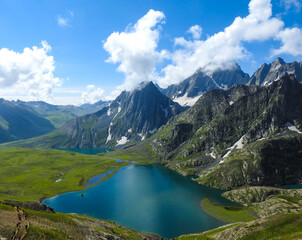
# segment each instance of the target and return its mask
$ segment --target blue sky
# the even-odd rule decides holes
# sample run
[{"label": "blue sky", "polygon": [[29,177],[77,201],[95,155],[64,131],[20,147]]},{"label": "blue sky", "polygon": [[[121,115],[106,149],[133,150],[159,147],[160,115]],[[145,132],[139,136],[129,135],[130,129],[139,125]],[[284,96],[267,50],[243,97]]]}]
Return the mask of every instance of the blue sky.
[{"label": "blue sky", "polygon": [[[246,0],[236,1],[214,0],[106,0],[75,1],[71,0],[0,0],[0,96],[7,99],[42,100],[58,104],[77,104],[111,98],[124,89],[131,90],[139,81],[152,80],[164,87],[170,84],[179,82],[200,67],[204,67],[210,70],[219,67],[227,67],[230,62],[238,61],[245,72],[252,74],[263,62],[270,62],[280,56],[289,62],[302,59],[302,28],[301,0]],[[221,38],[212,36],[220,32]],[[267,16],[257,13],[267,11]],[[194,32],[188,30],[195,25]],[[241,17],[236,23],[233,22],[237,17]],[[227,45],[217,41],[226,41]],[[137,23],[142,18],[139,28]],[[224,28],[232,26],[229,31]],[[254,17],[257,23],[252,23]]]}]

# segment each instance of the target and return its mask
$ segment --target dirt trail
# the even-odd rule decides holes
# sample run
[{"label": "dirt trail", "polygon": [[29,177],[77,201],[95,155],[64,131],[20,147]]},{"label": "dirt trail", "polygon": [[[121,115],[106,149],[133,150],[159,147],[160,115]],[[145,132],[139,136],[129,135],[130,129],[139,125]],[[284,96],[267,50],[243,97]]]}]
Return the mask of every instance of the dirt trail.
[{"label": "dirt trail", "polygon": [[17,215],[17,221],[18,221],[16,225],[16,229],[14,233],[14,234],[11,239],[14,240],[21,240],[25,237],[29,230],[30,224],[27,218],[26,212],[23,210],[21,210],[17,205],[15,208]]}]

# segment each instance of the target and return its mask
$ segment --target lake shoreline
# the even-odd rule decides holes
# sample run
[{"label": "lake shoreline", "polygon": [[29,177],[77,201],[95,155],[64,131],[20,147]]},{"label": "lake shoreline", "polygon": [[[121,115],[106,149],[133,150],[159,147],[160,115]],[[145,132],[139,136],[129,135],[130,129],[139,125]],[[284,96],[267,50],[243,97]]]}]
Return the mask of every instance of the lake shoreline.
[{"label": "lake shoreline", "polygon": [[[221,196],[222,191],[204,186],[192,181],[191,177],[185,177],[178,173],[167,168],[161,164],[151,164],[145,165],[129,165],[119,170],[108,180],[94,186],[81,192],[71,192],[47,199],[43,203],[51,207],[56,211],[66,213],[86,214],[99,219],[105,219],[119,223],[121,225],[143,232],[151,232],[167,238],[174,238],[187,233],[196,233],[213,229],[217,227],[225,225],[225,223],[205,213],[200,205],[200,200],[204,197],[208,196],[222,204],[233,204]],[[185,223],[182,219],[186,219]]]}]

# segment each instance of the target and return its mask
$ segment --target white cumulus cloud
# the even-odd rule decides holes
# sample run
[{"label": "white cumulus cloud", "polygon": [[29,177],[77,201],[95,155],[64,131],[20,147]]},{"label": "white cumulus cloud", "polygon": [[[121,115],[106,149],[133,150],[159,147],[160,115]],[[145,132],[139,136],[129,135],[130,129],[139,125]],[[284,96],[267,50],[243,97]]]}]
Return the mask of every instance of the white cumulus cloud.
[{"label": "white cumulus cloud", "polygon": [[198,39],[200,38],[202,33],[202,29],[201,26],[197,25],[193,25],[195,26],[191,26],[188,31],[190,33],[191,33],[194,39]]},{"label": "white cumulus cloud", "polygon": [[92,104],[102,99],[104,94],[104,90],[95,86],[96,85],[88,85],[86,88],[86,92],[85,90],[82,94],[82,103],[88,103]]},{"label": "white cumulus cloud", "polygon": [[300,11],[302,3],[302,1],[300,0],[281,0],[281,5],[283,5],[287,11],[292,8],[294,8],[297,10],[295,11]]},{"label": "white cumulus cloud", "polygon": [[163,24],[165,17],[163,13],[159,11],[155,11],[151,9],[147,14],[137,21],[137,23],[133,26],[128,27],[124,32],[114,32],[108,37],[103,46],[104,48],[110,55],[107,61],[115,64],[119,64],[117,71],[125,73],[126,78],[124,84],[116,89],[120,90],[131,90],[137,86],[137,84],[143,81],[153,80],[156,76],[155,69],[157,63],[167,56],[167,51],[157,51],[157,46],[160,34],[160,24]]},{"label": "white cumulus cloud", "polygon": [[287,28],[280,32],[277,37],[282,43],[282,46],[278,49],[273,50],[273,56],[275,56],[284,53],[290,54],[294,56],[297,56],[302,55],[302,29],[295,27],[293,28]]},{"label": "white cumulus cloud", "polygon": [[34,46],[31,48],[25,48],[21,53],[5,48],[0,49],[0,85],[1,89],[0,94],[4,96],[6,92],[12,92],[17,95],[29,96],[32,99],[46,100],[52,97],[52,90],[53,88],[61,85],[62,80],[54,76],[55,64],[54,57],[49,55],[51,48],[49,44],[45,41],[41,41],[41,47]]},{"label": "white cumulus cloud", "polygon": [[[104,48],[110,55],[106,62],[119,64],[117,70],[124,73],[126,77],[124,84],[118,87],[110,96],[115,96],[122,90],[130,90],[137,86],[139,82],[152,80],[156,82],[162,87],[166,87],[172,84],[177,84],[191,75],[199,68],[209,72],[219,69],[229,69],[235,66],[235,62],[239,60],[252,58],[252,55],[246,47],[247,43],[256,42],[260,44],[266,41],[274,41],[280,43],[280,49],[267,49],[274,56],[280,54],[289,54],[295,56],[302,55],[301,47],[302,39],[302,29],[297,27],[289,28],[285,28],[280,16],[276,18],[273,14],[271,0],[251,0],[248,6],[249,12],[247,16],[243,17],[237,16],[232,23],[220,32],[208,37],[204,40],[199,39],[202,33],[202,27],[198,25],[191,26],[187,32],[191,34],[193,38],[189,40],[184,37],[179,37],[174,39],[174,49],[170,52],[163,50],[158,50],[158,44],[160,37],[160,29],[165,18],[164,13],[157,11],[151,10],[134,25],[123,32],[114,32],[109,36],[104,44]],[[299,6],[301,0],[282,0],[289,6]],[[165,64],[161,70],[156,69],[158,62]],[[164,59],[168,60],[163,62]]]},{"label": "white cumulus cloud", "polygon": [[284,23],[279,19],[272,17],[272,6],[269,0],[252,0],[249,4],[249,15],[243,18],[240,17],[236,17],[233,23],[222,31],[214,35],[203,41],[201,40],[188,41],[183,38],[179,38],[175,39],[175,44],[179,47],[172,53],[172,63],[163,69],[164,76],[158,79],[158,83],[163,87],[167,87],[171,84],[180,82],[195,72],[197,68],[201,67],[209,71],[219,68],[230,68],[233,62],[242,58],[249,57],[250,53],[244,48],[243,44],[244,42],[263,41],[270,39],[276,36],[284,26]]}]

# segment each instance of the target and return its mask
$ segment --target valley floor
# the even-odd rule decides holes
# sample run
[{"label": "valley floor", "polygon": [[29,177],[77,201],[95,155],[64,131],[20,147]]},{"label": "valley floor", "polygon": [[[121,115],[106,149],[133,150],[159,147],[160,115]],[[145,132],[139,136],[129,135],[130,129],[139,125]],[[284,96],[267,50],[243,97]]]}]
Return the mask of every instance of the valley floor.
[{"label": "valley floor", "polygon": [[[127,162],[117,162],[115,159],[134,160],[140,164],[150,163],[147,157],[131,153],[120,155],[116,153],[102,154],[95,156],[84,155],[71,152],[55,150],[34,150],[17,148],[0,149],[0,200],[36,201],[65,192],[84,189],[88,179],[113,168],[117,169],[128,164]],[[241,189],[225,192],[223,196],[244,206],[245,207],[231,208],[215,204],[206,199],[202,200],[202,206],[207,213],[227,223],[233,223],[204,233],[181,236],[177,239],[302,239],[302,190],[289,190],[267,187],[246,187]],[[47,210],[38,208],[30,209],[31,204],[27,205],[21,204],[21,209],[2,203],[0,205],[0,238],[15,239],[22,236],[26,239],[161,239],[158,235],[141,233],[131,229],[120,226],[112,222],[75,214],[52,213]]]},{"label": "valley floor", "polygon": [[[0,150],[0,200],[36,201],[41,201],[46,198],[60,194],[65,192],[81,190],[85,189],[86,182],[92,177],[108,171],[109,170],[115,169],[115,173],[121,167],[129,165],[127,162],[118,161],[114,158],[95,155],[86,155],[73,152],[58,150],[37,150],[22,148],[6,148]],[[144,164],[151,162],[144,158],[136,158],[137,164]],[[102,180],[106,180],[114,174],[113,173]]]}]

